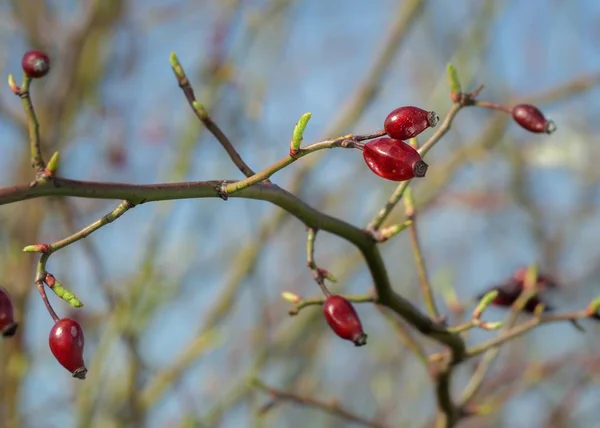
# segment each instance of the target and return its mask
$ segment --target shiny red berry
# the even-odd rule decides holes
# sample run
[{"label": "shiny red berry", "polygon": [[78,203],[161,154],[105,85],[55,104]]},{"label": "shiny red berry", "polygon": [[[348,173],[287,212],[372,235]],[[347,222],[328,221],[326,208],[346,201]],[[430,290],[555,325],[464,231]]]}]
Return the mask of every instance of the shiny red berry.
[{"label": "shiny red berry", "polygon": [[415,177],[424,177],[428,167],[416,150],[402,141],[384,137],[367,142],[363,147],[363,157],[369,168],[377,175],[383,178],[394,181],[403,181],[411,179]]},{"label": "shiny red berry", "polygon": [[535,106],[528,104],[521,104],[513,107],[512,112],[513,119],[523,128],[534,133],[544,133],[551,134],[557,129],[553,121],[546,119],[542,112]]},{"label": "shiny red berry", "polygon": [[85,343],[83,331],[80,325],[74,320],[67,318],[63,318],[56,322],[50,332],[49,339],[49,345],[53,354],[60,364],[73,374],[73,377],[84,380],[87,372],[83,358],[84,343]]},{"label": "shiny red berry", "polygon": [[417,107],[411,106],[405,106],[396,109],[389,113],[385,120],[384,125],[385,132],[392,138],[399,140],[406,140],[417,136],[429,127],[435,127],[440,119],[434,111],[427,111]]},{"label": "shiny red berry", "polygon": [[326,320],[333,331],[340,337],[353,342],[357,346],[362,346],[366,344],[367,340],[367,336],[363,331],[361,322],[352,304],[346,299],[338,295],[330,295],[326,300],[323,306],[323,310]]},{"label": "shiny red berry", "polygon": [[0,333],[4,337],[9,337],[14,335],[17,329],[18,325],[14,321],[14,314],[13,305],[10,297],[7,292],[4,288],[0,287]]},{"label": "shiny red berry", "polygon": [[21,64],[24,71],[29,77],[34,78],[40,78],[44,76],[49,72],[50,68],[50,60],[47,54],[41,51],[34,50],[26,52],[23,56]]}]

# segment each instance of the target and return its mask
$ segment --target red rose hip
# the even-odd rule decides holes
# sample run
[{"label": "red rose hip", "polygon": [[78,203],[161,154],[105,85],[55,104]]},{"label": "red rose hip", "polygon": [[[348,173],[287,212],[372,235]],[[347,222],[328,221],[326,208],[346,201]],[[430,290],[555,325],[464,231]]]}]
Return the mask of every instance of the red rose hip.
[{"label": "red rose hip", "polygon": [[13,305],[10,297],[7,292],[4,288],[0,287],[0,333],[4,337],[9,337],[14,335],[17,329],[18,325],[14,321],[14,314]]},{"label": "red rose hip", "polygon": [[405,106],[396,109],[389,113],[384,122],[384,130],[392,139],[405,140],[415,137],[429,127],[435,127],[440,119],[435,112],[426,110],[412,106]]},{"label": "red rose hip", "polygon": [[424,177],[426,173],[428,166],[422,159],[419,153],[412,147],[402,141],[384,137],[370,141],[363,146],[363,156],[366,163],[371,170],[377,175],[383,178],[393,181],[403,181],[411,179],[415,177]]},{"label": "red rose hip", "polygon": [[44,76],[49,72],[50,68],[50,60],[47,54],[41,51],[34,50],[26,52],[23,56],[21,64],[24,72],[31,78],[40,78]]},{"label": "red rose hip", "polygon": [[84,343],[85,343],[83,331],[80,325],[74,320],[67,318],[63,318],[56,322],[50,332],[49,339],[49,345],[52,353],[60,364],[73,374],[73,377],[84,380],[87,372],[83,358]]},{"label": "red rose hip", "polygon": [[367,336],[363,331],[361,322],[352,304],[346,299],[338,295],[330,295],[326,300],[323,306],[323,310],[326,320],[333,331],[340,337],[346,340],[352,341],[357,346],[362,346],[366,344],[367,340]]},{"label": "red rose hip", "polygon": [[538,108],[529,104],[521,104],[513,107],[512,112],[513,119],[523,128],[534,133],[544,133],[551,134],[556,130],[556,126],[552,120],[548,120]]}]

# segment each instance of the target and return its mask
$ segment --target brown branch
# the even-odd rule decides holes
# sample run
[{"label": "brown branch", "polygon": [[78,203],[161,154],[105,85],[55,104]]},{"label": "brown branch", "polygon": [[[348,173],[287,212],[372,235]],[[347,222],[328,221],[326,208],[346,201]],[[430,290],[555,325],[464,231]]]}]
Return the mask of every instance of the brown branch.
[{"label": "brown branch", "polygon": [[[327,215],[311,207],[293,195],[273,184],[257,184],[234,193],[236,197],[268,201],[289,212],[309,227],[317,227],[346,239],[358,248],[366,261],[376,287],[379,304],[389,307],[422,333],[450,347],[456,361],[463,358],[465,347],[463,340],[457,335],[451,333],[442,325],[435,322],[421,312],[409,301],[395,292],[392,287],[383,261],[376,243],[367,232],[343,221]],[[214,197],[220,196],[217,188],[221,181],[170,183],[143,185],[78,181],[57,177],[51,180],[31,188],[27,185],[0,188],[0,205],[45,196],[71,196],[104,199],[121,199],[130,201],[134,205],[152,201]]]},{"label": "brown branch", "polygon": [[253,386],[266,392],[277,401],[290,401],[299,404],[316,408],[349,421],[368,427],[375,428],[386,428],[386,426],[376,421],[370,420],[351,412],[334,402],[330,403],[324,402],[311,397],[296,394],[276,389],[268,386],[256,379],[252,381]]},{"label": "brown branch", "polygon": [[465,356],[466,358],[470,358],[480,354],[487,350],[498,346],[523,334],[528,332],[538,326],[544,324],[556,322],[567,321],[571,322],[580,319],[589,318],[589,314],[585,311],[577,311],[568,313],[548,315],[536,317],[509,330],[505,333],[474,346],[468,349]]},{"label": "brown branch", "polygon": [[193,89],[188,78],[175,53],[171,53],[170,59],[172,68],[179,85],[183,92],[190,106],[198,118],[215,137],[226,151],[233,162],[240,171],[247,177],[255,175],[255,172],[247,165],[228,138],[216,123],[212,119],[204,107],[197,100]]}]

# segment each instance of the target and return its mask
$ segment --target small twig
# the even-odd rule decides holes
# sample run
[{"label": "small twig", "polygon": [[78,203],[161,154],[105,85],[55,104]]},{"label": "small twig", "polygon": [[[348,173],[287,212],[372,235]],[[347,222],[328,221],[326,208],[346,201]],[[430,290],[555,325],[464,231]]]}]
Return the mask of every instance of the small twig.
[{"label": "small twig", "polygon": [[[323,305],[326,299],[327,298],[321,297],[317,298],[301,299],[291,307],[288,311],[289,315],[297,315],[299,311],[305,308],[310,306]],[[370,294],[364,295],[342,295],[345,299],[353,303],[376,303],[376,298]]]},{"label": "small twig", "polygon": [[315,143],[300,149],[293,157],[287,156],[261,171],[243,180],[228,184],[223,187],[223,191],[228,195],[238,192],[261,182],[267,181],[272,175],[299,159],[311,153],[321,150],[335,148],[359,148],[359,142],[385,135],[384,130],[373,133],[358,135],[349,134],[337,138],[325,140]]},{"label": "small twig", "polygon": [[20,95],[27,121],[30,147],[31,164],[38,176],[42,175],[46,166],[42,156],[39,129],[39,124],[30,95],[29,89],[32,79],[25,74],[23,76],[23,82],[21,86],[19,95]]},{"label": "small twig", "polygon": [[94,232],[117,219],[130,209],[136,206],[128,201],[122,201],[114,210],[87,226],[75,233],[63,239],[59,240],[47,245],[47,249],[44,251],[45,255],[49,255],[73,243],[85,238]]},{"label": "small twig", "polygon": [[505,113],[512,114],[512,110],[508,107],[496,103],[485,101],[475,101],[474,104],[476,106],[490,109],[505,112]]},{"label": "small twig", "polygon": [[427,367],[428,361],[427,354],[421,345],[412,335],[410,331],[404,323],[396,317],[389,311],[385,311],[382,307],[376,306],[384,316],[390,323],[397,334],[404,344],[417,358],[421,362]]},{"label": "small twig", "polygon": [[540,325],[556,322],[569,321],[584,319],[589,317],[586,311],[577,311],[568,313],[548,315],[539,317],[535,317],[524,323],[507,331],[507,332],[473,347],[467,349],[465,358],[470,358],[480,354],[491,348],[496,347],[521,335],[531,330]]},{"label": "small twig", "polygon": [[318,267],[314,259],[314,247],[316,236],[318,229],[313,228],[309,227],[307,230],[307,242],[306,246],[307,266],[311,271],[312,274],[315,281],[319,286],[321,290],[326,298],[332,295],[325,284],[325,278],[331,275],[326,271]]},{"label": "small twig", "polygon": [[276,400],[289,401],[308,406],[317,408],[326,412],[344,419],[367,427],[378,428],[385,428],[385,425],[378,422],[370,420],[349,411],[334,402],[329,403],[318,400],[314,398],[300,395],[280,390],[267,386],[258,379],[254,379],[252,383],[255,387],[266,392]]},{"label": "small twig", "polygon": [[253,176],[256,173],[247,165],[228,138],[216,123],[212,119],[208,114],[206,110],[196,99],[194,91],[175,53],[171,53],[170,58],[171,65],[179,85],[183,92],[189,104],[198,118],[215,137],[226,151],[237,168],[247,177]]},{"label": "small twig", "polygon": [[46,266],[51,254],[73,243],[85,238],[92,233],[107,224],[112,222],[134,206],[134,205],[127,201],[123,201],[112,211],[95,222],[75,233],[63,239],[50,244],[44,244],[30,245],[24,248],[24,252],[38,252],[42,253],[37,266],[35,283],[46,306],[52,318],[56,321],[58,318],[47,298],[44,288],[44,281],[60,297],[75,307],[81,307],[83,304],[67,289],[57,280],[52,276],[47,273]]},{"label": "small twig", "polygon": [[410,223],[408,227],[411,243],[412,250],[415,261],[421,292],[423,296],[428,314],[435,319],[439,319],[439,313],[429,280],[424,258],[418,234],[417,227],[415,203],[411,187],[410,186],[406,189],[404,198],[406,215]]}]

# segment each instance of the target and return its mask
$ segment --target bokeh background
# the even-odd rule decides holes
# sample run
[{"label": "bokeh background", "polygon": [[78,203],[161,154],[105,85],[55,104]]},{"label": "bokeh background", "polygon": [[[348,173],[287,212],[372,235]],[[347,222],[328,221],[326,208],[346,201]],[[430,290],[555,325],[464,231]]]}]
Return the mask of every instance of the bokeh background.
[{"label": "bokeh background", "polygon": [[[368,1],[320,0],[110,0],[60,1],[16,0],[0,3],[0,75],[19,74],[21,54],[29,48],[43,48],[50,54],[54,68],[47,78],[35,82],[32,91],[41,126],[45,156],[61,151],[61,175],[78,179],[140,183],[241,177],[217,142],[194,117],[176,83],[168,62],[169,53],[176,50],[199,97],[253,169],[260,169],[286,155],[293,127],[302,112],[313,112],[304,140],[379,130],[388,111],[406,103],[433,110],[443,117],[451,106],[444,67],[452,61],[466,89],[486,84],[482,99],[506,103],[533,98],[559,128],[551,137],[528,134],[501,113],[472,108],[461,111],[452,130],[428,156],[429,173],[414,186],[427,264],[438,300],[453,323],[459,316],[452,304],[453,293],[468,307],[472,295],[510,275],[515,268],[535,261],[559,278],[563,287],[550,297],[562,310],[579,309],[600,292],[599,168],[600,3],[592,0],[505,1],[381,0]],[[435,400],[427,372],[403,344],[392,321],[371,304],[357,305],[370,341],[363,349],[338,339],[327,327],[317,306],[290,318],[280,292],[287,290],[312,298],[320,293],[305,265],[305,229],[297,219],[262,201],[204,199],[149,204],[137,208],[88,238],[53,255],[48,268],[86,303],[77,312],[50,295],[60,316],[76,317],[85,329],[89,379],[77,382],[53,359],[47,344],[51,321],[33,285],[35,257],[19,252],[25,245],[61,239],[114,208],[114,201],[47,198],[0,207],[0,282],[14,296],[21,327],[15,339],[0,341],[0,427],[358,427],[314,408],[275,401],[248,381],[256,376],[269,386],[326,401],[333,399],[359,414],[394,427],[427,427],[435,413]],[[463,421],[468,427],[598,427],[600,356],[600,328],[587,321],[584,335],[565,325],[546,325],[505,346],[473,402],[487,407],[490,414]],[[367,224],[395,187],[370,173],[358,151],[337,149],[308,156],[275,175],[272,179],[318,209],[357,225]],[[0,92],[0,186],[31,181],[24,116],[19,102],[5,85]],[[339,277],[334,289],[353,294],[366,293],[372,283],[357,251],[339,238],[321,233],[317,241],[317,262]],[[422,307],[408,236],[401,235],[381,247],[396,290]],[[461,366],[453,383],[457,394],[476,365],[476,359]],[[491,333],[477,331],[469,336],[470,344],[491,337]],[[402,221],[404,213],[400,203],[389,223]],[[500,321],[505,314],[491,308],[486,317]],[[415,334],[429,351],[440,348]]]}]

